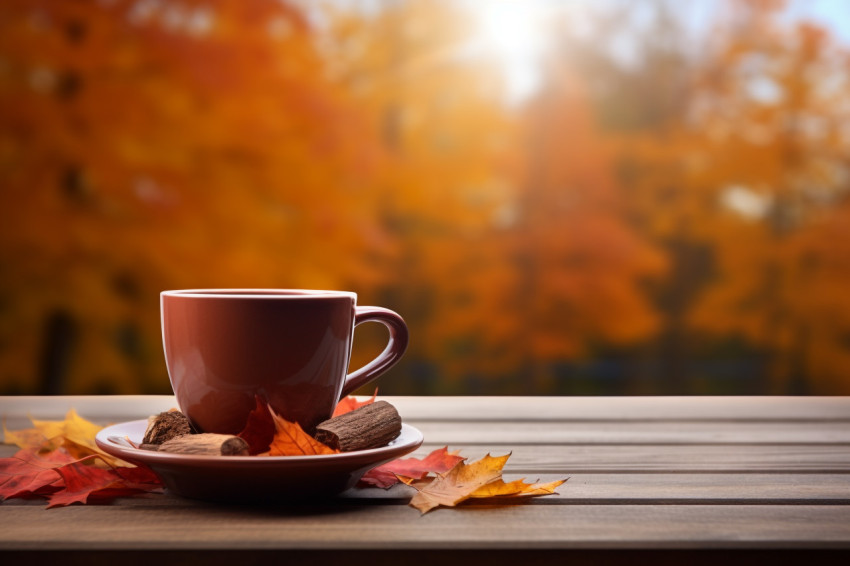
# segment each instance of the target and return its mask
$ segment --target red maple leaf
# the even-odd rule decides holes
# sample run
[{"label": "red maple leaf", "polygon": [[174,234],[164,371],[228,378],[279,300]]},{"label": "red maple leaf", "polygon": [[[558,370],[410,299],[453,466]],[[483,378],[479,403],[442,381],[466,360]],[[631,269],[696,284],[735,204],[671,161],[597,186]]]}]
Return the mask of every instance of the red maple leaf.
[{"label": "red maple leaf", "polygon": [[[96,454],[77,459],[61,448],[48,452],[38,452],[32,449],[21,449],[13,457],[0,459],[0,495],[1,499],[43,497],[49,500],[48,508],[66,505],[78,502],[85,503],[93,499],[102,501],[121,496],[162,490],[162,482],[148,467],[115,467],[100,455]],[[94,465],[96,461],[104,463],[99,466]]]},{"label": "red maple leaf", "polygon": [[64,488],[48,496],[49,503],[48,508],[68,505],[74,503],[87,503],[91,499],[103,500],[143,492],[159,491],[162,485],[157,476],[146,467],[127,468],[116,468],[106,463],[107,467],[94,466],[96,460],[106,461],[98,455],[91,455],[55,469],[64,482]]},{"label": "red maple leaf", "polygon": [[56,450],[41,454],[32,449],[21,449],[12,457],[0,459],[0,498],[4,499],[19,498],[24,498],[49,494],[61,488],[61,476],[56,472],[56,468],[74,461],[73,457],[61,450]]},{"label": "red maple leaf", "polygon": [[435,450],[422,459],[414,458],[398,459],[368,471],[360,480],[361,484],[387,489],[400,481],[398,476],[419,480],[425,478],[429,473],[442,474],[450,470],[465,458],[453,453],[448,452],[447,447]]},{"label": "red maple leaf", "polygon": [[254,455],[267,452],[275,436],[275,424],[270,410],[267,403],[258,396],[255,396],[256,408],[249,413],[245,427],[237,436],[246,441],[249,447],[249,454]]}]

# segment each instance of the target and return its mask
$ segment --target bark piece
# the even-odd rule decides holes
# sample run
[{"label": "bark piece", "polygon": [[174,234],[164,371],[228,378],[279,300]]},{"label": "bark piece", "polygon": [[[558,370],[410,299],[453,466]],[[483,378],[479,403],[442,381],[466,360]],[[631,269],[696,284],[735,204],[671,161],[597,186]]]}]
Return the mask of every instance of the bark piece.
[{"label": "bark piece", "polygon": [[248,442],[236,436],[210,433],[189,434],[173,438],[160,445],[158,451],[178,454],[201,455],[211,455],[234,456],[249,455]]},{"label": "bark piece", "polygon": [[395,407],[385,401],[377,401],[321,423],[316,427],[315,438],[330,447],[345,452],[375,448],[385,446],[400,434],[402,421]]},{"label": "bark piece", "polygon": [[171,410],[148,418],[148,425],[143,440],[143,444],[161,445],[165,442],[177,437],[192,433],[188,419],[182,412],[175,410]]}]

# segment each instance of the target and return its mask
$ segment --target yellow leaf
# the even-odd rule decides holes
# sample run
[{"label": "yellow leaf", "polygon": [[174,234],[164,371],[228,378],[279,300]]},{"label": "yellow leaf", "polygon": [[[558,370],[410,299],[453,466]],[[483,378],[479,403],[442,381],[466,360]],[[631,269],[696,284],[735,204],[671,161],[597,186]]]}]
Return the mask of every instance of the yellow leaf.
[{"label": "yellow leaf", "polygon": [[72,407],[67,413],[64,420],[60,421],[43,421],[32,419],[34,426],[48,439],[52,439],[60,436],[76,444],[87,448],[96,453],[100,453],[95,443],[95,436],[103,427],[97,425],[80,417]]},{"label": "yellow leaf", "polygon": [[451,507],[471,498],[493,498],[506,499],[555,494],[555,489],[567,480],[528,484],[522,479],[505,483],[501,476],[502,470],[510,455],[491,457],[489,454],[482,459],[467,465],[463,461],[444,474],[440,474],[435,478],[429,478],[419,481],[415,481],[399,478],[405,483],[417,489],[417,494],[410,500],[410,505],[420,510],[423,514],[441,505]]},{"label": "yellow leaf", "polygon": [[527,484],[524,479],[516,480],[506,484],[502,479],[498,479],[478,489],[470,495],[470,498],[509,497],[515,497],[534,496],[554,494],[557,487],[563,484],[566,480],[558,480],[546,483],[541,483]]},{"label": "yellow leaf", "polygon": [[63,420],[47,420],[31,419],[33,428],[10,432],[3,423],[4,437],[4,443],[43,452],[48,452],[63,446],[74,458],[83,458],[93,455],[98,455],[112,465],[125,467],[131,465],[100,450],[95,443],[95,437],[102,427],[80,417],[74,409],[70,409]]},{"label": "yellow leaf", "polygon": [[3,424],[4,440],[4,444],[16,445],[21,448],[29,448],[35,450],[39,450],[48,439],[43,434],[38,428],[32,428],[14,431],[6,429],[5,418]]},{"label": "yellow leaf", "polygon": [[471,497],[473,493],[494,481],[501,480],[501,471],[511,454],[492,458],[488,453],[484,458],[470,464],[461,461],[449,471],[440,475],[427,485],[421,488],[410,501],[410,505],[420,510],[423,514],[440,505],[452,507]]}]

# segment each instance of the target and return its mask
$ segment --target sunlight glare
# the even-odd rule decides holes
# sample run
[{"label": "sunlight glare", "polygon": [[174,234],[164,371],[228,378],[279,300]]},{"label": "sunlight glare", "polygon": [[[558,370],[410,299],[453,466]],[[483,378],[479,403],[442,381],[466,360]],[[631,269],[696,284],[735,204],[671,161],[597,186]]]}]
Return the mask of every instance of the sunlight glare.
[{"label": "sunlight glare", "polygon": [[510,0],[482,1],[469,1],[469,10],[475,26],[471,42],[473,51],[483,54],[496,57],[504,68],[507,78],[510,99],[518,99],[526,97],[534,91],[539,81],[537,62],[546,45],[547,37],[546,15],[551,11],[542,0]]}]

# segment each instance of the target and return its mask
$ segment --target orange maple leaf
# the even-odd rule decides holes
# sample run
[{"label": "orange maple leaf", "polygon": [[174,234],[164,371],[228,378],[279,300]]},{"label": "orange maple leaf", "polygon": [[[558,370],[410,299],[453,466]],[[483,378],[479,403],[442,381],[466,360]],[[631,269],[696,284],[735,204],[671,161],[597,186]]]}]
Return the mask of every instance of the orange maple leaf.
[{"label": "orange maple leaf", "polygon": [[271,411],[271,415],[275,425],[275,434],[266,456],[286,456],[332,454],[340,452],[335,450],[316,440],[304,431],[298,423],[289,422]]},{"label": "orange maple leaf", "polygon": [[371,398],[364,401],[358,401],[356,397],[352,396],[348,396],[339,401],[333,413],[332,417],[336,417],[352,411],[360,407],[374,403],[379,389],[376,388]]},{"label": "orange maple leaf", "polygon": [[435,478],[422,481],[408,483],[418,490],[409,503],[423,514],[439,506],[452,507],[470,498],[497,498],[524,497],[553,494],[558,486],[567,480],[562,480],[541,484],[526,484],[524,480],[518,480],[507,483],[501,478],[502,470],[510,455],[493,457],[488,454],[483,458],[470,464],[461,461],[445,474],[440,474]]}]

